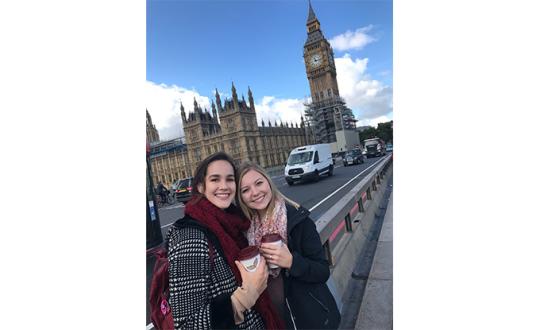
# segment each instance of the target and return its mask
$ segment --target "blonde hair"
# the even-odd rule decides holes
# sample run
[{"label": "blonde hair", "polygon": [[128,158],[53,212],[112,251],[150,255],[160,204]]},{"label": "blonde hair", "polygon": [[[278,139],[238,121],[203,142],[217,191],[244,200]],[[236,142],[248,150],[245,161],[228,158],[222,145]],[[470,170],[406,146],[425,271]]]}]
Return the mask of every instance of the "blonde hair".
[{"label": "blonde hair", "polygon": [[257,164],[253,162],[245,162],[240,165],[237,186],[237,193],[236,197],[237,201],[237,205],[239,205],[245,216],[251,220],[254,218],[257,213],[256,210],[249,208],[242,198],[240,183],[246,173],[252,170],[257,172],[263,176],[267,180],[270,187],[272,193],[272,197],[270,201],[266,210],[267,214],[272,214],[277,200],[279,198],[281,198],[292,205],[296,208],[298,208],[299,204],[283,195],[276,187],[266,171],[261,167]]}]

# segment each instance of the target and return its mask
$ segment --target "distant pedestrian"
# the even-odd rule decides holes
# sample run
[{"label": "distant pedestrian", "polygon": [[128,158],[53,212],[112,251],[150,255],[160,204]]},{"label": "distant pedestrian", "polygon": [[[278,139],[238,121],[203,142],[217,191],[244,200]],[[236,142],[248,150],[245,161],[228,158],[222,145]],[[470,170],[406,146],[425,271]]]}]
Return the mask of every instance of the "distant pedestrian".
[{"label": "distant pedestrian", "polygon": [[160,197],[162,203],[165,203],[168,199],[168,195],[169,191],[168,190],[162,182],[159,182],[157,187],[156,189],[157,193]]},{"label": "distant pedestrian", "polygon": [[[329,266],[317,231],[314,223],[309,216],[309,211],[284,196],[279,192],[266,172],[259,166],[253,163],[244,163],[241,167],[239,173],[239,186],[237,196],[239,204],[244,213],[251,221],[251,225],[246,234],[250,245],[260,245],[260,250],[269,265],[275,264],[280,268],[270,269],[268,289],[274,305],[285,320],[288,329],[337,329],[341,318],[335,300],[326,284],[330,274]],[[263,237],[268,234],[279,234],[283,243],[281,246],[268,243],[262,243]]]},{"label": "distant pedestrian", "polygon": [[193,197],[186,205],[184,218],[177,221],[167,235],[168,247],[170,296],[169,301],[172,311],[175,329],[281,329],[284,323],[278,316],[266,291],[268,274],[266,263],[263,256],[255,272],[248,272],[236,259],[240,250],[249,245],[243,233],[249,228],[250,222],[243,215],[240,209],[231,204],[236,195],[236,168],[231,157],[223,152],[219,152],[210,156],[201,162],[196,170],[193,182]]}]

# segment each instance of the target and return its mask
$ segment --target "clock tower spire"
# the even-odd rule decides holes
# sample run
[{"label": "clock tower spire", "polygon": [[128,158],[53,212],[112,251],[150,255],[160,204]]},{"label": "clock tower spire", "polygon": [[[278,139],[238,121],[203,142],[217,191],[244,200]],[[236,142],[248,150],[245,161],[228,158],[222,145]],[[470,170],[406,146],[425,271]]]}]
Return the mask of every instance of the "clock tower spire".
[{"label": "clock tower spire", "polygon": [[304,44],[304,61],[311,94],[311,103],[307,105],[306,114],[306,118],[313,127],[316,143],[330,143],[337,142],[336,131],[351,130],[355,129],[355,121],[351,110],[345,106],[344,100],[340,97],[333,49],[321,30],[321,25],[309,0],[308,15],[306,24],[307,28],[307,38]]}]

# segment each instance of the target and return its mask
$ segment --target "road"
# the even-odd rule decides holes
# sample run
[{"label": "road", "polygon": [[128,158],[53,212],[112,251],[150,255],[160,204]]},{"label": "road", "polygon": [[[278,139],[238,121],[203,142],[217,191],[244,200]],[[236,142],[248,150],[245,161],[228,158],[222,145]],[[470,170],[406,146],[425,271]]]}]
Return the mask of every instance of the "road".
[{"label": "road", "polygon": [[[320,216],[348,192],[376,166],[384,157],[377,157],[364,160],[364,164],[354,165],[344,167],[341,161],[337,161],[333,176],[329,177],[325,175],[320,178],[319,182],[314,182],[295,184],[292,187],[287,184],[283,175],[272,178],[277,187],[284,195],[300,204],[311,211],[311,219],[316,222]],[[158,210],[160,219],[162,234],[165,240],[165,238],[170,226],[178,219],[184,216],[184,206],[181,202],[170,206],[163,207]],[[151,277],[153,264],[153,260],[147,259],[147,298]],[[149,307],[147,302],[147,324],[151,323],[149,316]]]}]

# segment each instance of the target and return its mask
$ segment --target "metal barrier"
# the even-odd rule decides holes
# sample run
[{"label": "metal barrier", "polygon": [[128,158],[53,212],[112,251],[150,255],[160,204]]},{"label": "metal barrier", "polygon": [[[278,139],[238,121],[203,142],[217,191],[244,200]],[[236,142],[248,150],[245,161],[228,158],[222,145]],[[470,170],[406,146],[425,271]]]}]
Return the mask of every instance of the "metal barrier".
[{"label": "metal barrier", "polygon": [[335,287],[334,294],[339,305],[352,273],[356,261],[366,241],[366,233],[370,230],[375,218],[375,213],[383,196],[385,180],[390,174],[392,170],[392,154],[379,164],[341,199],[319,218],[316,224],[327,258],[331,266],[331,278]]}]

